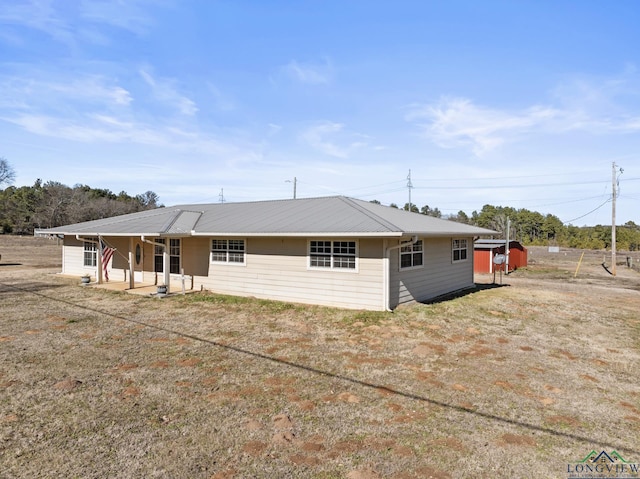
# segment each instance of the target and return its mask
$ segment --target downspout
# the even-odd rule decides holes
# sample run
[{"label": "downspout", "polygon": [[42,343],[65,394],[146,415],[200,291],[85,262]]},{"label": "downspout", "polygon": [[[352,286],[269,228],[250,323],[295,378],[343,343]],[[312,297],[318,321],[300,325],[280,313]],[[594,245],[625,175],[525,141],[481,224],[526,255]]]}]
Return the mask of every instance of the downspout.
[{"label": "downspout", "polygon": [[418,239],[418,235],[413,235],[409,241],[393,246],[389,247],[385,247],[385,252],[383,260],[383,273],[384,277],[383,284],[383,306],[385,310],[389,312],[392,311],[389,304],[390,298],[390,251],[397,249],[417,243]]}]

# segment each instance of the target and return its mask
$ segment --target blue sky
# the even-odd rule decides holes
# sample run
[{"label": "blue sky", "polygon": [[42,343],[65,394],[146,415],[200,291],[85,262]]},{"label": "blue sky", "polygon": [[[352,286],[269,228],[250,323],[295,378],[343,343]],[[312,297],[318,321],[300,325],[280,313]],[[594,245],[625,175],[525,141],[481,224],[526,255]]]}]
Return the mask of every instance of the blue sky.
[{"label": "blue sky", "polygon": [[220,201],[249,201],[292,197],[294,177],[299,198],[339,194],[403,206],[409,199],[407,175],[411,169],[411,202],[438,208],[445,214],[478,211],[486,204],[527,208],[577,224],[605,224],[611,221],[612,162],[625,170],[619,177],[618,223],[640,220],[640,2],[632,0],[600,1],[398,1],[354,0],[350,1],[82,0],[3,0],[0,10],[0,153],[17,171],[15,186],[32,185],[37,178],[138,194],[152,189],[166,205]]}]

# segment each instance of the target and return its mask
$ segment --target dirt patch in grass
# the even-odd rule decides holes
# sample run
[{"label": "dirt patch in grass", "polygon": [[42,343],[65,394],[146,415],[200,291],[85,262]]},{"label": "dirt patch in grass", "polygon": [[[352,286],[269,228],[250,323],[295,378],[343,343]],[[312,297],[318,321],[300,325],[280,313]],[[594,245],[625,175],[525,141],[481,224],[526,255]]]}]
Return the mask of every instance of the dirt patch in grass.
[{"label": "dirt patch in grass", "polygon": [[60,245],[45,239],[0,237],[0,460],[3,478],[49,477],[272,478],[490,478],[531,476],[565,478],[567,464],[579,461],[591,451],[614,450],[631,462],[640,462],[640,395],[637,390],[637,371],[640,364],[640,279],[635,271],[619,267],[615,279],[602,268],[602,254],[592,254],[573,277],[580,252],[555,255],[533,249],[531,267],[503,277],[503,287],[491,287],[492,276],[477,276],[477,291],[435,303],[404,306],[393,313],[373,313],[232,298],[203,293],[158,300],[79,286],[79,280],[59,277]]}]

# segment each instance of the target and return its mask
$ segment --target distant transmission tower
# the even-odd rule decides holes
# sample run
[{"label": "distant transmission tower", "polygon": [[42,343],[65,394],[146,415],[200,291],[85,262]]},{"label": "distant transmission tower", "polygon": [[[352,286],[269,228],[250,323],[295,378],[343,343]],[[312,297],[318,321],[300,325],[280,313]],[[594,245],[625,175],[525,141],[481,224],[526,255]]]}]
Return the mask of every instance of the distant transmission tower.
[{"label": "distant transmission tower", "polygon": [[223,188],[222,188],[219,195],[219,202],[221,203],[225,203],[224,192]]},{"label": "distant transmission tower", "polygon": [[412,212],[412,207],[411,190],[413,187],[411,180],[411,171],[410,169],[407,178],[408,198],[408,205],[409,207],[408,211]]}]

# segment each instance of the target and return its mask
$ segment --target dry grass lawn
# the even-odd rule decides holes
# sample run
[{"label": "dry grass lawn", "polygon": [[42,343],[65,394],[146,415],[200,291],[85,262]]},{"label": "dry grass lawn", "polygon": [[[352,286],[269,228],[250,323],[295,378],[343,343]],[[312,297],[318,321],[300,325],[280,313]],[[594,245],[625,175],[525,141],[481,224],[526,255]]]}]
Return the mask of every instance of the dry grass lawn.
[{"label": "dry grass lawn", "polygon": [[197,293],[160,299],[79,286],[79,278],[60,277],[61,248],[48,239],[0,237],[0,478],[350,478],[567,478],[567,465],[580,461],[592,450],[616,451],[629,462],[640,462],[640,390],[638,383],[640,324],[640,274],[621,265],[615,278],[602,267],[603,253],[586,254],[577,277],[573,278],[580,252],[566,251],[551,256],[541,248],[530,249],[531,265],[504,278],[501,288],[488,276],[477,277],[477,290],[445,301],[403,307],[393,313],[351,311]]}]

